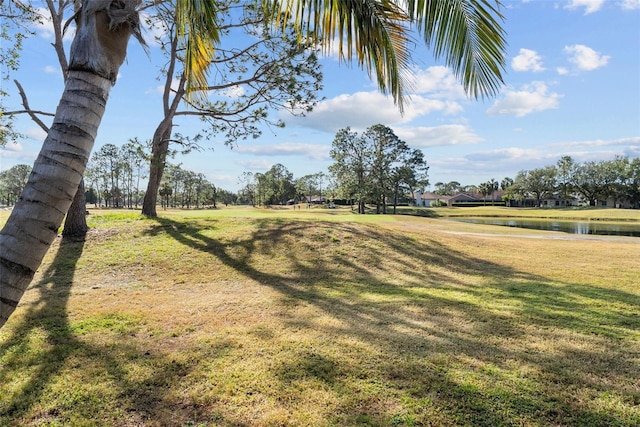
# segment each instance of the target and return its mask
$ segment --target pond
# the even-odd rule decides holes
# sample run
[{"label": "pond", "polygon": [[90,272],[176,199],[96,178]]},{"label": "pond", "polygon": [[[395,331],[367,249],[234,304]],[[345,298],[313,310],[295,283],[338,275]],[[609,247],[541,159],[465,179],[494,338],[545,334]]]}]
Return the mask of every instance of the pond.
[{"label": "pond", "polygon": [[640,223],[636,222],[628,223],[616,223],[600,221],[579,221],[547,219],[499,218],[447,218],[451,220],[469,223],[515,227],[540,230],[555,231],[576,234],[611,235],[640,237]]}]

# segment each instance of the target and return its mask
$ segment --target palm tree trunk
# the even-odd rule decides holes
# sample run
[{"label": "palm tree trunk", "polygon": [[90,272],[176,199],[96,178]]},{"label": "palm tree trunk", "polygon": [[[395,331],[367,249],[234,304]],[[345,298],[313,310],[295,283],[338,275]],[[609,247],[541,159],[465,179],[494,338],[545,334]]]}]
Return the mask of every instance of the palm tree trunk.
[{"label": "palm tree trunk", "polygon": [[54,239],[78,188],[91,152],[112,84],[109,79],[84,71],[70,71],[54,121],[34,166],[27,185],[0,234],[0,327],[4,324],[16,307]]},{"label": "palm tree trunk", "polygon": [[76,193],[83,176],[105,109],[108,97],[126,53],[127,42],[132,34],[139,36],[139,18],[135,9],[139,1],[126,2],[95,0],[84,0],[77,22],[76,34],[70,50],[70,61],[65,87],[55,117],[22,195],[0,233],[0,328],[4,325],[15,309],[54,239]]}]

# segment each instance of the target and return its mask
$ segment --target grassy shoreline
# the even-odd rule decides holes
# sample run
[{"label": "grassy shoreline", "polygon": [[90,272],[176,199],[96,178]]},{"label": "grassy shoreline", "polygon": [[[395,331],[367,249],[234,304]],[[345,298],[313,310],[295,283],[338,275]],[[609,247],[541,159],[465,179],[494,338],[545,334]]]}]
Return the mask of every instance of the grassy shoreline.
[{"label": "grassy shoreline", "polygon": [[56,242],[13,317],[0,332],[0,425],[236,426],[458,426],[637,425],[640,415],[640,317],[639,239],[548,239],[549,232],[525,231],[541,239],[522,239],[523,231],[408,216],[354,215],[342,210],[297,210],[225,208],[214,211],[165,211],[155,221],[127,211],[93,211],[89,218],[91,229],[86,241]]},{"label": "grassy shoreline", "polygon": [[432,217],[477,217],[500,218],[527,218],[590,221],[625,222],[640,222],[640,210],[587,207],[555,208],[516,208],[484,206],[476,207],[459,207],[420,208],[402,207],[399,212],[412,215]]}]

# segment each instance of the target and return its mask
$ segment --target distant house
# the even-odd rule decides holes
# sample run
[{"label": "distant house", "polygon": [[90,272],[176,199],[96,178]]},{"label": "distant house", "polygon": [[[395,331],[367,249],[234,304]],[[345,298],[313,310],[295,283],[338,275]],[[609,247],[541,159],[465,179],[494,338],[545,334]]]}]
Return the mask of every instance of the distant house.
[{"label": "distant house", "polygon": [[432,202],[440,201],[450,207],[458,204],[471,203],[475,204],[499,202],[502,202],[503,191],[497,190],[491,195],[484,196],[479,193],[471,192],[460,192],[451,196],[441,195],[430,192],[426,192],[422,193],[418,192],[414,193],[414,198],[416,206],[420,206],[427,207],[432,206]]},{"label": "distant house", "polygon": [[619,208],[629,209],[633,207],[632,204],[631,200],[627,199],[623,200],[616,200],[612,198],[609,198],[605,200],[599,200],[597,201],[597,205],[602,207]]},{"label": "distant house", "polygon": [[[460,192],[451,196],[442,195],[431,192],[417,192],[413,193],[413,198],[416,206],[423,207],[435,206],[437,201],[450,207],[459,205],[470,204],[476,205],[489,204],[496,204],[505,205],[509,207],[538,207],[538,201],[530,197],[519,200],[512,199],[503,201],[504,191],[500,190],[496,190],[491,194],[485,196],[476,192]],[[588,202],[578,195],[574,195],[569,199],[563,199],[557,193],[540,200],[540,207],[547,208],[555,208],[575,206],[583,206],[588,205]],[[629,200],[615,200],[612,198],[596,200],[596,206],[600,207],[619,208],[632,208],[634,204]]]},{"label": "distant house", "polygon": [[434,203],[440,201],[448,204],[448,201],[451,196],[445,196],[430,192],[415,192],[414,195],[415,205],[419,207],[428,207],[432,206],[432,202]]},{"label": "distant house", "polygon": [[322,196],[311,196],[309,199],[310,203],[315,204],[322,204],[326,203],[327,200],[326,197]]},{"label": "distant house", "polygon": [[482,198],[478,198],[478,195],[474,193],[464,192],[460,192],[449,198],[448,202],[448,206],[452,206],[457,203],[475,203],[483,201]]},{"label": "distant house", "polygon": [[556,195],[552,196],[552,197],[541,200],[541,207],[561,207],[578,206],[579,202],[576,200],[564,200],[560,197]]}]

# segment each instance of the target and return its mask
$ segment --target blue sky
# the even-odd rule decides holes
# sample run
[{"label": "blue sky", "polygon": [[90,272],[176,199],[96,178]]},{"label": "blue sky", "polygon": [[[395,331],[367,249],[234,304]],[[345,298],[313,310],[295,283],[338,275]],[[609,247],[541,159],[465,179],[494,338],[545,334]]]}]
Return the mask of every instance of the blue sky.
[{"label": "blue sky", "polygon": [[[185,168],[203,173],[220,188],[238,190],[238,178],[244,171],[263,172],[276,163],[283,163],[296,177],[327,170],[331,144],[337,130],[348,126],[359,132],[378,122],[389,126],[412,147],[422,149],[428,162],[431,183],[457,181],[464,185],[477,184],[493,178],[515,177],[518,171],[551,165],[564,155],[571,155],[576,161],[607,160],[617,155],[640,157],[640,0],[508,0],[503,2],[508,45],[504,88],[496,97],[479,101],[468,99],[448,69],[434,59],[429,51],[420,49],[414,53],[414,89],[404,115],[400,115],[390,99],[378,93],[375,84],[358,67],[340,64],[331,55],[323,59],[324,99],[306,118],[296,118],[279,111],[272,112],[287,122],[285,129],[266,129],[260,139],[239,142],[232,150],[216,140],[206,144],[205,149],[177,159]],[[161,108],[157,65],[162,58],[158,50],[152,47],[149,57],[132,41],[127,60],[112,92],[94,149],[106,143],[122,144],[131,138],[150,139],[161,117]],[[21,69],[13,75],[24,86],[33,109],[54,112],[62,89],[62,80],[45,26],[38,29],[38,34],[25,43]],[[32,163],[46,135],[25,117],[18,120],[18,129],[27,136],[0,149],[0,169],[6,169],[18,163]],[[193,135],[199,131],[200,122],[178,119],[179,133]],[[8,101],[8,108],[21,109],[13,82],[2,81],[2,86],[13,95]]]}]

